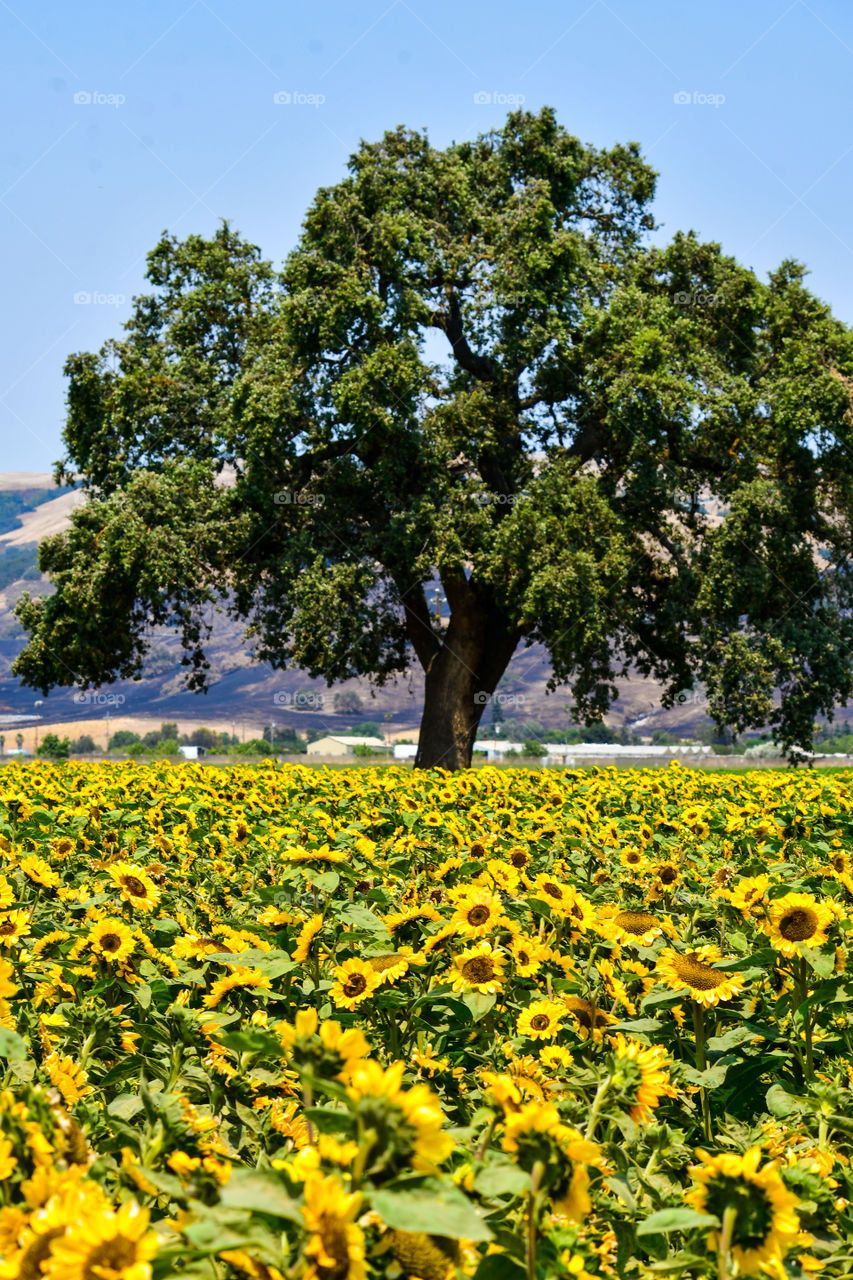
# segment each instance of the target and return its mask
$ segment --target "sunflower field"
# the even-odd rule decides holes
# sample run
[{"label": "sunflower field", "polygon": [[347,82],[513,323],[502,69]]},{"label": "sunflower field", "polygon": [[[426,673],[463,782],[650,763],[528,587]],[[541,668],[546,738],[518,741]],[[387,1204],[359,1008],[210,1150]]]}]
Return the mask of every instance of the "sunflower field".
[{"label": "sunflower field", "polygon": [[7,765],[0,780],[0,1280],[158,1280],[173,1275],[209,1280],[455,1280],[543,1280],[547,1278],[853,1275],[853,982],[847,964],[853,918],[853,795],[844,774],[795,770],[732,774],[668,770],[480,770],[450,776],[388,767],[336,771],[272,764],[223,770],[190,764]]}]

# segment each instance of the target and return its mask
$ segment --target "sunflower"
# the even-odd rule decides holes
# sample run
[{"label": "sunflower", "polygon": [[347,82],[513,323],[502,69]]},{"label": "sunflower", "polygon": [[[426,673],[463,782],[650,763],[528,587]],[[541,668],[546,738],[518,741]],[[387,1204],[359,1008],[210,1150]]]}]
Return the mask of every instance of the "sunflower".
[{"label": "sunflower", "polygon": [[216,1008],[227,993],[240,988],[267,991],[271,990],[271,980],[258,969],[240,966],[236,966],[231,973],[213,983],[208,994],[204,999],[205,1007],[211,1009]]},{"label": "sunflower", "polygon": [[[285,1280],[281,1272],[276,1268],[252,1257],[243,1250],[223,1250],[218,1256],[232,1268],[246,1275],[252,1280]],[[171,1164],[171,1160],[167,1163]]]},{"label": "sunflower", "polygon": [[729,894],[729,900],[732,906],[741,911],[744,916],[749,916],[753,914],[755,909],[762,901],[770,883],[768,876],[764,875],[740,878]]},{"label": "sunflower", "polygon": [[604,982],[607,991],[610,996],[625,1008],[632,1017],[636,1017],[636,1006],[630,995],[624,982],[616,972],[612,960],[603,958],[598,960],[597,967]]},{"label": "sunflower", "polygon": [[834,850],[829,860],[829,868],[831,873],[837,877],[842,878],[850,875],[851,867],[851,862],[850,855],[840,848]]},{"label": "sunflower", "polygon": [[551,955],[550,949],[536,939],[532,939],[523,934],[519,934],[508,947],[514,962],[516,974],[521,977],[529,977],[539,971],[543,962],[547,961]]},{"label": "sunflower", "polygon": [[553,1039],[561,1029],[566,1011],[563,1005],[548,999],[532,1002],[521,1014],[517,1023],[517,1033],[533,1040],[542,1040]]},{"label": "sunflower", "polygon": [[397,951],[376,956],[370,956],[369,962],[374,971],[379,976],[381,985],[392,984],[407,973],[411,965],[417,966],[424,963],[423,958],[410,947],[402,945]]},{"label": "sunflower", "polygon": [[206,936],[201,936],[193,932],[189,932],[175,940],[172,949],[173,955],[181,959],[196,958],[201,959],[219,953],[227,953],[229,948],[223,945],[222,941]]},{"label": "sunflower", "polygon": [[304,863],[317,862],[327,864],[334,864],[351,860],[352,854],[350,850],[344,849],[333,849],[327,841],[321,847],[308,849],[301,845],[294,845],[282,853],[281,857],[284,862],[297,863]]},{"label": "sunflower", "polygon": [[333,970],[336,981],[329,994],[334,1004],[338,1007],[352,1010],[363,1000],[370,997],[381,983],[381,975],[375,972],[370,963],[353,958]]},{"label": "sunflower", "polygon": [[389,1233],[392,1252],[396,1261],[403,1269],[405,1276],[417,1276],[421,1280],[447,1280],[457,1274],[456,1266],[460,1253],[458,1240],[431,1234],[410,1232],[393,1229]]},{"label": "sunflower", "polygon": [[522,847],[517,846],[510,849],[506,856],[509,863],[516,871],[520,872],[524,871],[531,861],[530,853]]},{"label": "sunflower", "polygon": [[827,929],[833,919],[833,910],[806,893],[790,893],[769,902],[769,921],[765,929],[774,948],[787,956],[801,955],[803,948],[820,948],[827,940]]},{"label": "sunflower", "polygon": [[650,912],[618,909],[611,904],[600,909],[598,913],[598,926],[603,936],[612,941],[625,944],[631,944],[648,947],[658,937],[663,933],[663,927],[658,917]]},{"label": "sunflower", "polygon": [[650,1123],[653,1118],[653,1112],[663,1095],[673,1095],[668,1069],[671,1061],[662,1046],[646,1046],[635,1040],[630,1040],[620,1033],[613,1040],[611,1083],[622,1096],[628,1106],[631,1119],[640,1124]]},{"label": "sunflower", "polygon": [[302,927],[298,936],[295,947],[292,953],[292,960],[301,963],[307,960],[313,939],[323,927],[324,918],[322,914],[314,914]]},{"label": "sunflower", "polygon": [[320,1064],[330,1069],[327,1074],[334,1074],[341,1078],[359,1062],[369,1055],[370,1047],[361,1030],[355,1027],[344,1029],[338,1021],[326,1020],[320,1022],[318,1012],[313,1007],[296,1012],[294,1024],[282,1023],[278,1025],[277,1030],[289,1060],[300,1066],[310,1062],[316,1074],[320,1074]]},{"label": "sunflower", "polygon": [[593,905],[579,890],[572,888],[568,892],[568,896],[566,918],[572,930],[571,938],[577,941],[581,935],[595,924],[595,910]]},{"label": "sunflower", "polygon": [[654,870],[656,877],[656,887],[660,892],[665,893],[673,892],[680,880],[681,876],[679,868],[672,862],[664,862],[655,866]]},{"label": "sunflower", "polygon": [[304,1254],[311,1262],[303,1280],[364,1280],[366,1273],[364,1263],[364,1235],[354,1221],[361,1204],[361,1195],[357,1192],[346,1192],[336,1176],[316,1176],[308,1179],[305,1185],[302,1213],[310,1237],[304,1247]]},{"label": "sunflower", "polygon": [[45,1060],[43,1065],[53,1085],[58,1089],[64,1100],[66,1106],[70,1107],[92,1091],[88,1083],[88,1078],[84,1069],[70,1057],[61,1055],[54,1051]]},{"label": "sunflower", "polygon": [[505,1114],[505,1125],[502,1145],[504,1150],[510,1152],[518,1151],[520,1141],[541,1133],[549,1135],[559,1142],[561,1138],[571,1131],[563,1124],[556,1106],[551,1102],[534,1099],[514,1108]]},{"label": "sunflower", "polygon": [[564,1074],[572,1067],[574,1060],[569,1050],[559,1046],[549,1045],[541,1049],[539,1057],[542,1066],[557,1076]]},{"label": "sunflower", "polygon": [[647,860],[639,847],[632,845],[628,845],[622,850],[619,858],[621,865],[630,870],[643,870],[647,864]]},{"label": "sunflower", "polygon": [[45,860],[35,855],[20,859],[19,868],[33,883],[38,884],[45,888],[52,889],[58,887],[60,883],[60,877]]},{"label": "sunflower", "polygon": [[391,912],[384,917],[384,922],[389,931],[393,933],[417,920],[438,921],[441,917],[437,910],[429,902],[419,905],[405,907],[398,912]]},{"label": "sunflower", "polygon": [[562,1002],[567,1010],[576,1021],[581,1040],[591,1036],[594,1040],[601,1040],[603,1036],[603,1030],[612,1020],[609,1015],[592,1003],[580,997],[567,995],[562,997]]},{"label": "sunflower", "polygon": [[711,882],[716,891],[725,891],[735,875],[735,870],[731,866],[723,865],[716,870],[711,878]]},{"label": "sunflower", "polygon": [[22,938],[30,933],[30,923],[28,913],[24,910],[19,909],[0,913],[0,946],[12,946],[18,943]]},{"label": "sunflower", "polygon": [[[799,1199],[785,1187],[774,1162],[759,1169],[760,1147],[751,1147],[743,1156],[729,1153],[713,1156],[700,1150],[697,1154],[702,1163],[689,1169],[696,1186],[684,1196],[686,1200],[697,1211],[715,1215],[721,1223],[728,1208],[734,1211],[731,1239],[731,1250],[739,1274],[752,1275],[771,1270],[781,1272],[781,1261],[789,1248],[797,1242],[800,1225],[795,1211]],[[719,1242],[719,1234],[715,1231],[708,1236],[708,1249],[717,1250]]]},{"label": "sunflower", "polygon": [[447,975],[454,991],[477,991],[485,993],[494,993],[500,989],[504,974],[503,958],[487,941],[482,941],[453,957],[453,970]]},{"label": "sunflower", "polygon": [[14,1149],[12,1143],[2,1134],[0,1134],[0,1181],[6,1182],[12,1175],[17,1167],[18,1162],[13,1153]]},{"label": "sunflower", "polygon": [[122,900],[145,912],[153,911],[159,900],[159,890],[142,867],[128,862],[118,862],[108,868],[108,873],[119,891]]},{"label": "sunflower", "polygon": [[473,937],[483,937],[492,932],[502,921],[502,906],[500,898],[486,888],[471,887],[453,893],[455,909],[451,921],[459,933]]},{"label": "sunflower", "polygon": [[0,909],[4,909],[10,906],[16,897],[15,890],[4,875],[0,874]]},{"label": "sunflower", "polygon": [[14,980],[14,975],[15,971],[12,962],[0,957],[0,999],[5,999],[16,994],[19,988],[17,984]]},{"label": "sunflower", "polygon": [[599,1165],[603,1164],[601,1149],[594,1143],[583,1138],[580,1133],[563,1122],[557,1109],[553,1102],[535,1099],[518,1106],[512,1101],[505,1113],[502,1147],[506,1151],[514,1153],[525,1140],[536,1139],[539,1134],[546,1135],[558,1143],[562,1150],[573,1162]]},{"label": "sunflower", "polygon": [[567,915],[574,901],[574,894],[569,886],[562,883],[552,875],[546,874],[539,874],[531,886],[531,892],[533,897],[548,904],[553,914],[561,917]]},{"label": "sunflower", "polygon": [[117,1210],[77,1216],[70,1228],[53,1246],[50,1267],[51,1280],[91,1280],[94,1276],[104,1280],[149,1280],[151,1273],[150,1260],[159,1249],[157,1236],[148,1230],[149,1212],[132,1201],[124,1204]]},{"label": "sunflower", "polygon": [[[592,1201],[588,1193],[590,1176],[585,1166],[579,1164],[573,1166],[572,1173],[563,1191],[554,1197],[553,1204],[555,1213],[564,1217],[573,1223],[582,1223],[592,1211]],[[594,1280],[593,1275],[584,1268],[582,1254],[575,1254],[566,1270],[577,1280]]]},{"label": "sunflower", "polygon": [[686,991],[697,1004],[710,1007],[731,999],[740,993],[743,987],[743,980],[738,973],[724,971],[715,967],[723,958],[714,946],[706,945],[687,953],[679,953],[671,949],[664,951],[659,958],[656,967],[657,976],[662,983],[673,991]]},{"label": "sunflower", "polygon": [[[439,1163],[454,1150],[454,1140],[444,1129],[444,1116],[438,1096],[425,1084],[416,1084],[405,1090],[402,1086],[405,1063],[397,1062],[386,1068],[374,1060],[367,1060],[354,1066],[347,1092],[363,1119],[365,1131],[375,1129],[377,1135],[391,1132],[396,1143],[418,1162]],[[381,1146],[383,1139],[378,1135],[377,1141]],[[389,1109],[397,1114],[389,1115]]]},{"label": "sunflower", "polygon": [[127,924],[120,920],[105,918],[96,922],[89,934],[87,944],[95,954],[114,964],[123,964],[133,952],[135,945],[133,932]]},{"label": "sunflower", "polygon": [[496,858],[492,858],[487,861],[485,870],[478,879],[478,883],[488,884],[490,882],[498,889],[509,894],[514,894],[518,889],[520,878],[519,872],[506,862]]},{"label": "sunflower", "polygon": [[437,881],[442,881],[446,879],[452,871],[457,870],[462,866],[462,858],[458,856],[454,855],[447,858],[431,870],[431,879]]}]

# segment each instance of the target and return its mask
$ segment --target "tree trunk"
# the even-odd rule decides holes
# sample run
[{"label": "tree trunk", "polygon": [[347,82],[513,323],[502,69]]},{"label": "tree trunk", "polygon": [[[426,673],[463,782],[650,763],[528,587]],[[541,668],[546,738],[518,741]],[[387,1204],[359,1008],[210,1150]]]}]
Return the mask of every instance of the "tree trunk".
[{"label": "tree trunk", "polygon": [[511,631],[497,612],[478,603],[470,592],[466,600],[452,611],[443,642],[428,662],[425,672],[425,697],[415,767],[455,770],[470,767],[476,733],[484,710],[510,660],[521,633]]}]

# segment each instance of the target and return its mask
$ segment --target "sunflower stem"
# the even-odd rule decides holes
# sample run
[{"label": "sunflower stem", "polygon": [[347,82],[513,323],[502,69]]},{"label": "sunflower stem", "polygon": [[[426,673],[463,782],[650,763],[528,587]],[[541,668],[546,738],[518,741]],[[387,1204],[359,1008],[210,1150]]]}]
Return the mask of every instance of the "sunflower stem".
[{"label": "sunflower stem", "polygon": [[724,1210],[721,1233],[719,1239],[717,1273],[718,1280],[729,1280],[728,1262],[733,1231],[737,1213],[736,1207],[730,1205]]},{"label": "sunflower stem", "polygon": [[539,1187],[545,1167],[542,1161],[537,1161],[534,1165],[531,1176],[531,1186],[528,1195],[528,1214],[526,1260],[526,1268],[528,1280],[536,1280],[536,1245]]},{"label": "sunflower stem", "polygon": [[85,1069],[88,1059],[97,1037],[97,1031],[92,1031],[83,1044],[78,1057],[78,1063],[81,1068]]},{"label": "sunflower stem", "polygon": [[[313,1106],[313,1092],[312,1087],[308,1080],[303,1078],[302,1082],[303,1104],[303,1112],[307,1112]],[[316,1141],[312,1123],[309,1119],[305,1116],[306,1129],[309,1145],[314,1146]]]},{"label": "sunflower stem", "polygon": [[[695,1001],[691,1000],[695,1040],[695,1057],[697,1070],[703,1073],[706,1069],[707,1063],[705,1047],[705,1032],[704,1009]],[[709,1096],[707,1088],[703,1085],[700,1089],[700,1095],[704,1138],[710,1145],[711,1139],[711,1124]]]},{"label": "sunflower stem", "polygon": [[[810,1011],[807,1007],[802,1013],[805,1042],[805,1060],[804,1069],[807,1080],[813,1078],[814,1072],[812,1034],[812,1023]],[[797,999],[801,1008],[808,998],[808,970],[807,963],[804,957],[800,957],[796,970]]]},{"label": "sunflower stem", "polygon": [[497,1121],[497,1117],[493,1116],[485,1131],[475,1156],[475,1162],[482,1162],[485,1158]]},{"label": "sunflower stem", "polygon": [[609,1076],[600,1083],[593,1101],[586,1133],[586,1139],[590,1141],[593,1139],[596,1128],[605,1096],[610,1086],[611,1080]]}]

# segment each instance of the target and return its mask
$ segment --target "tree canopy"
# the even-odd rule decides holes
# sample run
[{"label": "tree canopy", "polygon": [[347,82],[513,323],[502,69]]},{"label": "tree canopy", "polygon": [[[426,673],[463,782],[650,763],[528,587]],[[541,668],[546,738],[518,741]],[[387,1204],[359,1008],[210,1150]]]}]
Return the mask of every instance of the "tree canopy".
[{"label": "tree canopy", "polygon": [[[552,686],[569,683],[578,719],[597,721],[614,701],[616,676],[632,669],[663,681],[665,706],[701,682],[714,720],[738,730],[769,724],[785,747],[810,747],[815,718],[851,693],[851,531],[853,338],[804,284],[805,268],[787,261],[764,282],[713,244],[681,232],[665,245],[651,243],[655,175],[634,143],[601,151],[572,137],[548,110],[511,114],[503,129],[437,150],[423,133],[399,128],[359,148],[343,181],[319,191],[306,216],[301,238],[279,274],[225,223],[212,238],[165,236],[149,257],[150,292],[137,299],[123,337],[68,360],[68,414],[60,479],[82,476],[88,497],[67,531],[42,543],[39,562],[57,588],[47,599],[22,598],[17,611],[31,637],[14,670],[35,688],[140,675],[155,624],[180,629],[190,688],[206,687],[205,644],[217,606],[244,620],[256,657],[337,681],[364,674],[381,683],[420,661],[427,689],[417,763],[466,765],[483,710],[518,644],[543,643],[552,662]],[[437,613],[427,599],[438,583],[448,606]]]}]

